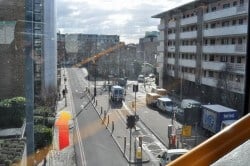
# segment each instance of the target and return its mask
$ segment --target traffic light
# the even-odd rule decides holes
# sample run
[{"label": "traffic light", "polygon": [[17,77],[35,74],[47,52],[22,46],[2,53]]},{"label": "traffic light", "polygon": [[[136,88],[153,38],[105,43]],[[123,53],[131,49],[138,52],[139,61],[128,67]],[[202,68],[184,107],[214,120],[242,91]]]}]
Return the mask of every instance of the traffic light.
[{"label": "traffic light", "polygon": [[138,84],[134,84],[133,87],[133,92],[138,92]]},{"label": "traffic light", "polygon": [[135,127],[135,124],[136,120],[134,115],[127,115],[127,121],[126,126],[127,124],[127,129],[131,129]]}]

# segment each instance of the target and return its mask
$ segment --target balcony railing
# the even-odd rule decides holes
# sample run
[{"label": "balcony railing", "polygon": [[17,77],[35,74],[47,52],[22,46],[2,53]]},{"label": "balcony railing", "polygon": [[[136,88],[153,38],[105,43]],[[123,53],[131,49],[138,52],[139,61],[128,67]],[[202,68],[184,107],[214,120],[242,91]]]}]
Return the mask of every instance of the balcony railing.
[{"label": "balcony railing", "polygon": [[196,38],[197,36],[197,31],[191,31],[189,32],[184,32],[180,33],[180,37],[181,39],[192,38]]},{"label": "balcony railing", "polygon": [[194,17],[185,18],[180,20],[180,25],[184,25],[197,23],[197,16],[192,16]]},{"label": "balcony railing", "polygon": [[232,7],[230,8],[224,9],[212,12],[211,12],[204,14],[204,21],[206,21],[220,18],[234,16],[234,15],[247,14],[248,12],[247,4],[246,4],[243,6]]},{"label": "balcony railing", "polygon": [[234,54],[245,54],[246,52],[246,44],[243,44],[239,45],[211,45],[203,46],[203,52],[206,53],[219,53],[232,54],[236,53]]},{"label": "balcony railing", "polygon": [[247,32],[247,25],[236,25],[238,26],[223,27],[211,29],[208,29],[204,30],[204,37],[218,36],[233,35],[246,34]]},{"label": "balcony railing", "polygon": [[192,53],[196,53],[196,45],[189,45],[187,46],[180,46],[180,52],[185,52]]},{"label": "balcony railing", "polygon": [[179,64],[182,66],[188,67],[192,67],[195,68],[196,66],[196,61],[195,60],[185,59],[179,59]]},{"label": "balcony railing", "polygon": [[239,93],[244,93],[244,83],[242,83],[231,81],[229,81],[227,82],[228,86],[227,84],[228,87],[227,88],[231,91]]},{"label": "balcony railing", "polygon": [[168,58],[167,61],[168,64],[170,64],[174,65],[175,63],[175,59],[173,58]]},{"label": "balcony railing", "polygon": [[160,34],[158,37],[158,41],[164,41],[164,34]]},{"label": "balcony railing", "polygon": [[159,26],[158,24],[158,30],[160,30],[160,31],[165,29],[165,25],[164,24],[160,24]]},{"label": "balcony railing", "polygon": [[164,47],[161,43],[158,47],[157,45],[157,51],[160,52],[164,52]]},{"label": "balcony railing", "polygon": [[245,64],[237,63],[227,63],[227,66],[229,70],[239,74],[244,74],[245,72],[246,67]]},{"label": "balcony railing", "polygon": [[203,84],[214,87],[217,87],[218,81],[216,78],[212,77],[202,77],[201,81],[202,83]]},{"label": "balcony railing", "polygon": [[214,62],[208,61],[203,61],[202,64],[202,68],[205,69],[209,70],[220,71],[224,69],[225,69],[226,65],[226,63],[224,62],[216,62],[212,61]]},{"label": "balcony railing", "polygon": [[168,27],[171,28],[177,27],[176,26],[176,22],[172,21],[168,23]]},{"label": "balcony railing", "polygon": [[179,74],[180,78],[194,82],[195,82],[195,75],[191,73],[185,73],[179,72]]},{"label": "balcony railing", "polygon": [[175,75],[174,74],[174,70],[169,70],[167,71],[168,75],[169,75],[174,77]]},{"label": "balcony railing", "polygon": [[174,40],[176,35],[174,34],[176,33],[171,33],[173,34],[169,34],[168,37],[169,40]]}]

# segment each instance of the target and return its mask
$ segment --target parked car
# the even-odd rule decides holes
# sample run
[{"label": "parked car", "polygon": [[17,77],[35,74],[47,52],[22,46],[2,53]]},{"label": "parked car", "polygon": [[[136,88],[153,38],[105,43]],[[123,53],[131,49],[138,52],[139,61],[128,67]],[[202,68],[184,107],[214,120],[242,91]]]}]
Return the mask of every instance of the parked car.
[{"label": "parked car", "polygon": [[138,82],[142,82],[142,84],[145,80],[145,79],[144,75],[139,75],[138,78]]},{"label": "parked car", "polygon": [[168,113],[173,113],[171,112],[176,111],[177,107],[176,106],[170,98],[166,97],[161,97],[157,99],[156,106],[162,111]]},{"label": "parked car", "polygon": [[176,159],[182,155],[188,152],[188,150],[186,149],[170,149],[166,151],[162,153],[163,154],[158,156],[160,164],[159,162],[159,164],[160,166],[164,166],[168,164],[172,161]]},{"label": "parked car", "polygon": [[154,78],[155,76],[152,72],[150,75],[149,73],[149,78]]}]

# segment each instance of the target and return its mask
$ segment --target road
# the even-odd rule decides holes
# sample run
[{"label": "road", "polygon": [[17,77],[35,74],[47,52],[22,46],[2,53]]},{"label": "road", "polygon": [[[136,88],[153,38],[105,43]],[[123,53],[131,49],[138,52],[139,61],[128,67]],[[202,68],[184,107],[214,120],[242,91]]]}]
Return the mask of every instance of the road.
[{"label": "road", "polygon": [[109,132],[105,129],[101,123],[97,113],[95,112],[93,107],[91,104],[87,104],[89,100],[84,94],[83,92],[88,84],[84,77],[86,77],[88,73],[83,73],[81,69],[72,68],[68,68],[67,71],[68,79],[70,82],[70,87],[72,94],[72,105],[73,103],[75,113],[78,114],[82,110],[81,105],[86,106],[86,108],[81,112],[77,118],[82,144],[78,141],[75,143],[75,147],[76,155],[77,165],[83,165],[82,158],[87,166],[95,165],[96,166],[101,165],[118,166],[116,165],[123,166],[128,165],[126,160],[119,151],[119,150],[111,136]]}]

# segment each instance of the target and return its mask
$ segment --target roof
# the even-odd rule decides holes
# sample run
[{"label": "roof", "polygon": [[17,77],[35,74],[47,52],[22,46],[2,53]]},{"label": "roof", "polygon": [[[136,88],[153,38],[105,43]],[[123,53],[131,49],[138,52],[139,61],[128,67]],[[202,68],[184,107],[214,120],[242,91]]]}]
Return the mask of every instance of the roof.
[{"label": "roof", "polygon": [[175,14],[188,10],[196,8],[202,5],[211,3],[216,2],[219,0],[195,0],[191,2],[185,4],[171,9],[161,13],[157,14],[151,17],[154,18],[161,18],[168,14],[172,15]]},{"label": "roof", "polygon": [[170,149],[166,152],[169,153],[185,153],[189,151],[186,149]]},{"label": "roof", "polygon": [[238,111],[231,108],[226,107],[221,105],[216,104],[214,105],[203,105],[201,106],[212,110],[213,110],[217,112],[234,112]]},{"label": "roof", "polygon": [[157,99],[163,101],[165,102],[172,101],[170,98],[166,97],[161,97]]},{"label": "roof", "polygon": [[112,87],[112,88],[119,89],[123,89],[121,86],[115,85],[113,86]]}]

